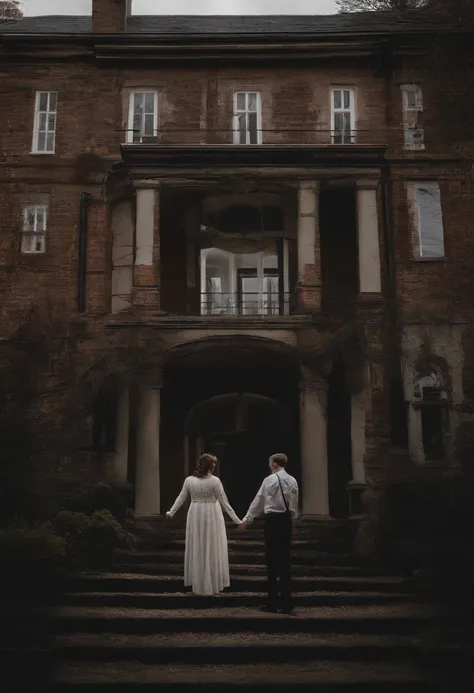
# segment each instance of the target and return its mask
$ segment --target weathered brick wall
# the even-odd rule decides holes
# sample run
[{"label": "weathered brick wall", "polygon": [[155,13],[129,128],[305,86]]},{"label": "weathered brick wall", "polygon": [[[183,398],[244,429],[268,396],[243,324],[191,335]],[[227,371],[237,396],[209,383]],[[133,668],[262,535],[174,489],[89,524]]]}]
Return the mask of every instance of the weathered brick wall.
[{"label": "weathered brick wall", "polygon": [[[293,144],[327,142],[330,128],[330,86],[355,86],[357,93],[357,125],[362,143],[388,143],[388,234],[393,240],[397,301],[403,321],[463,318],[472,324],[474,279],[473,197],[464,167],[448,160],[454,155],[446,142],[439,144],[432,136],[428,121],[426,152],[408,153],[404,151],[400,84],[425,82],[426,75],[419,64],[400,64],[391,72],[369,62],[348,61],[284,65],[194,67],[112,66],[78,57],[77,61],[6,65],[1,66],[2,104],[0,115],[0,300],[2,304],[2,330],[7,330],[8,316],[16,314],[32,303],[48,299],[64,301],[72,313],[76,308],[78,223],[80,195],[84,191],[99,199],[105,191],[101,181],[111,164],[120,159],[120,144],[125,140],[128,112],[128,94],[134,89],[157,89],[159,93],[159,134],[163,143],[231,143],[233,91],[257,89],[262,92],[264,143]],[[437,262],[420,262],[413,259],[406,189],[406,180],[437,179],[441,184],[447,258]],[[104,314],[109,310],[112,236],[109,224],[110,210],[104,205],[92,204],[89,209],[86,310],[91,314]],[[183,238],[179,239],[180,224],[169,207],[163,207],[163,219],[168,225],[162,249],[167,264],[162,273],[163,300],[169,310],[177,310],[189,300],[184,294]],[[58,123],[55,155],[30,155],[36,90],[58,90]],[[19,221],[22,204],[45,199],[50,206],[46,254],[27,256],[19,252]],[[469,327],[466,333],[466,391],[474,386],[474,331]],[[385,419],[373,422],[374,438],[385,435]],[[377,411],[385,414],[386,406],[380,402],[382,383],[374,396]],[[432,123],[435,118],[425,94],[425,105]],[[179,275],[181,292],[170,285]]]},{"label": "weathered brick wall", "polygon": [[[48,293],[60,293],[74,310],[76,286],[77,238],[80,193],[86,190],[98,198],[103,191],[99,184],[91,187],[87,171],[95,173],[97,181],[120,156],[120,143],[124,141],[128,114],[128,96],[132,89],[147,88],[159,90],[159,130],[164,143],[232,142],[232,97],[235,89],[258,89],[262,91],[264,142],[294,143],[327,140],[330,114],[330,86],[343,83],[357,86],[358,126],[377,141],[382,141],[385,125],[384,79],[363,65],[357,68],[337,65],[315,66],[222,68],[183,67],[175,68],[138,67],[133,70],[97,65],[79,57],[73,63],[53,63],[17,64],[11,71],[4,67],[0,75],[3,91],[0,121],[2,167],[2,262],[12,294],[4,305],[7,309],[29,304],[33,290],[37,300]],[[111,233],[97,205],[90,207],[90,223],[88,245],[88,309],[97,312],[108,311],[111,240]],[[32,202],[44,197],[51,203],[46,254],[26,257],[19,252],[19,214],[26,195]],[[35,94],[36,90],[56,90],[58,94],[58,117],[55,154],[31,155]]]}]

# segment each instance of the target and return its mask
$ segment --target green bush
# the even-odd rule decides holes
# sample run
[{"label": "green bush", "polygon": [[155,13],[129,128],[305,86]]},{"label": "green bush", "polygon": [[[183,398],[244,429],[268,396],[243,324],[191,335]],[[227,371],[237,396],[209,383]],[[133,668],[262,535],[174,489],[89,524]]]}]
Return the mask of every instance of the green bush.
[{"label": "green bush", "polygon": [[75,568],[80,568],[87,567],[88,561],[88,548],[85,538],[85,534],[90,521],[89,517],[83,513],[76,513],[68,511],[61,511],[50,520],[55,533],[63,539],[66,545],[68,554],[71,564]]},{"label": "green bush", "polygon": [[67,545],[64,539],[58,536],[54,531],[51,523],[45,522],[30,526],[24,521],[18,521],[8,527],[0,530],[0,561],[2,565],[1,575],[4,580],[9,581],[33,583],[39,585],[64,575],[69,568]]},{"label": "green bush", "polygon": [[91,515],[97,511],[108,510],[120,523],[125,520],[127,513],[127,505],[122,496],[118,491],[107,484],[100,483],[95,486],[82,492],[70,501],[70,510],[77,512],[82,512],[87,515]]},{"label": "green bush", "polygon": [[109,563],[115,551],[119,548],[132,548],[134,544],[134,539],[132,535],[125,531],[109,510],[103,509],[94,512],[89,519],[88,524],[84,532],[84,540],[88,550],[88,554],[93,564],[97,564],[101,565]]},{"label": "green bush", "polygon": [[86,569],[92,567],[104,567],[110,563],[116,550],[120,548],[134,548],[134,537],[123,529],[121,525],[114,517],[109,510],[102,509],[94,511],[91,516],[79,512],[61,511],[51,521],[55,531],[66,543],[68,554],[71,561],[76,567]]}]

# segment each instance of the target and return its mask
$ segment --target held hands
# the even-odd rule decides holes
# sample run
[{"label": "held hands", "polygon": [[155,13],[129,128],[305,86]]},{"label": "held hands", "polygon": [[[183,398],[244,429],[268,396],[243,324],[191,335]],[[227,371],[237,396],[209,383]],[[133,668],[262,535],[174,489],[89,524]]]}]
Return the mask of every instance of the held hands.
[{"label": "held hands", "polygon": [[247,525],[246,523],[242,521],[239,525],[238,527],[238,531],[241,532],[245,532],[247,529]]},{"label": "held hands", "polygon": [[169,513],[171,512],[166,512],[165,514],[165,518],[169,520],[171,520],[173,516]]}]

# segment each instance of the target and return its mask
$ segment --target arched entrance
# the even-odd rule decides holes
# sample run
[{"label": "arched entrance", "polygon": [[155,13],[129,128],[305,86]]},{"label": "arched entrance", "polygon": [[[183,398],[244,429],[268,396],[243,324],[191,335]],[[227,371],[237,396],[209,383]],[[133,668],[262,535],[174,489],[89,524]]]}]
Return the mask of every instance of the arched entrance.
[{"label": "arched entrance", "polygon": [[230,501],[237,513],[243,516],[263,480],[268,474],[268,457],[275,452],[286,452],[292,459],[294,443],[291,433],[291,417],[282,403],[270,397],[247,392],[238,392],[211,397],[197,404],[189,413],[185,426],[186,455],[188,463],[191,467],[197,455],[205,451],[216,455],[219,459],[219,466],[217,472],[223,483]]}]

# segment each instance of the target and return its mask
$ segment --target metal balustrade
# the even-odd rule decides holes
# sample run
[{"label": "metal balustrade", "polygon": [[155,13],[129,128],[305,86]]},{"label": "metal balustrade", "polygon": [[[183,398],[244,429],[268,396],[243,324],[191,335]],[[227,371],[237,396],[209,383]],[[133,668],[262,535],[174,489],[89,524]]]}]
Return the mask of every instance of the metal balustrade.
[{"label": "metal balustrade", "polygon": [[288,293],[281,294],[277,292],[267,293],[253,293],[247,292],[242,294],[230,293],[219,293],[213,294],[205,293],[201,294],[201,315],[256,316],[267,316],[290,315],[291,306],[291,298],[292,294]]}]

